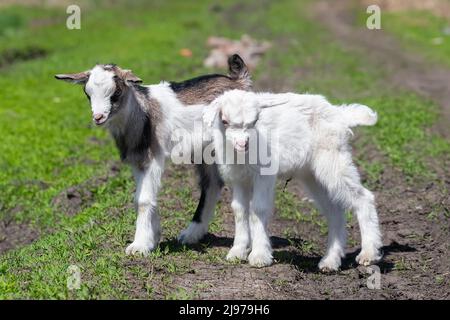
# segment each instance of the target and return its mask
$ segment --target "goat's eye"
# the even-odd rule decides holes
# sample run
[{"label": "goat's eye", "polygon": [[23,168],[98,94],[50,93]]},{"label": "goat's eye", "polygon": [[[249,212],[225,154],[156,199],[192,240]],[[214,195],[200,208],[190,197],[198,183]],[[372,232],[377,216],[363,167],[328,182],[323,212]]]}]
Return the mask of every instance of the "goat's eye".
[{"label": "goat's eye", "polygon": [[111,98],[112,102],[117,102],[119,99],[122,93],[122,90],[121,89],[117,89],[114,93]]},{"label": "goat's eye", "polygon": [[229,124],[230,123],[226,120],[222,120],[222,122],[224,126],[228,126]]}]

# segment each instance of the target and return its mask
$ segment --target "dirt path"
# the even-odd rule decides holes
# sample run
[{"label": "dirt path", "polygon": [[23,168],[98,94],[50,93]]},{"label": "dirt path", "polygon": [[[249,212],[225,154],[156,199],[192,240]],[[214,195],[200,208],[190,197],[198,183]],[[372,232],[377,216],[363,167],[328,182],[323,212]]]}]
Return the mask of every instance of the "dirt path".
[{"label": "dirt path", "polygon": [[[314,7],[318,20],[323,22],[334,35],[339,40],[346,46],[353,49],[363,51],[370,63],[374,63],[384,67],[388,74],[390,83],[401,88],[416,92],[420,95],[432,100],[441,106],[441,118],[434,128],[437,133],[445,137],[450,137],[450,69],[438,65],[434,65],[421,57],[405,50],[399,44],[395,39],[381,30],[371,30],[364,28],[355,28],[352,24],[355,18],[352,13],[352,1],[344,0],[340,1],[320,0]],[[329,10],[332,4],[333,10]]]},{"label": "dirt path", "polygon": [[[450,173],[447,168],[436,167],[434,159],[426,159],[439,175],[437,180],[412,186],[407,183],[399,172],[386,166],[377,194],[382,224],[385,232],[385,243],[395,244],[398,248],[402,248],[405,252],[388,252],[386,262],[395,261],[397,269],[404,269],[399,278],[403,283],[400,292],[419,297],[425,293],[425,297],[449,297],[450,253],[450,229],[448,217],[450,212]],[[415,92],[422,96],[430,99],[440,106],[440,120],[431,128],[433,132],[445,138],[450,138],[450,69],[430,63],[418,55],[404,50],[395,39],[381,30],[375,31],[353,27],[352,1],[333,2],[333,11],[329,10],[330,0],[322,0],[315,5],[315,12],[320,21],[323,21],[333,35],[345,46],[363,53],[367,58],[369,63],[382,66],[387,75],[387,81],[395,87]],[[380,158],[376,151],[372,150],[373,158]],[[408,290],[405,284],[409,282],[412,287]],[[364,159],[368,155],[359,155]],[[416,294],[412,293],[415,288]]]}]

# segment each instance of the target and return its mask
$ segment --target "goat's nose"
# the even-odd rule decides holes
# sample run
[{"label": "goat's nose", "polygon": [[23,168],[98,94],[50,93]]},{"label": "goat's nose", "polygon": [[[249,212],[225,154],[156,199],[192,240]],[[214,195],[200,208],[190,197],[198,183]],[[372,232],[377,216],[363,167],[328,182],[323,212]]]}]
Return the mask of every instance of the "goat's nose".
[{"label": "goat's nose", "polygon": [[248,140],[238,140],[237,142],[236,140],[236,145],[235,147],[239,150],[247,150],[248,148]]},{"label": "goat's nose", "polygon": [[103,119],[104,115],[102,114],[94,114],[93,117],[95,121],[99,121]]},{"label": "goat's nose", "polygon": [[246,140],[239,140],[235,143],[240,147],[244,147],[246,146],[248,141]]}]

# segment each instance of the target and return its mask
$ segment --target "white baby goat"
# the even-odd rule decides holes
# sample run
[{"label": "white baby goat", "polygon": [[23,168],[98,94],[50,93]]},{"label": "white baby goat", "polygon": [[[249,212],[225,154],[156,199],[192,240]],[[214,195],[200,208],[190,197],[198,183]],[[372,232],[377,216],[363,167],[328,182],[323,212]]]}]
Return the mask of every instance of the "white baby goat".
[{"label": "white baby goat", "polygon": [[[247,259],[251,265],[259,267],[270,265],[273,261],[271,245],[267,230],[268,220],[273,210],[276,176],[286,179],[299,178],[328,222],[328,249],[318,265],[321,270],[338,270],[341,264],[341,258],[345,256],[346,232],[345,210],[352,210],[357,216],[362,238],[362,249],[356,259],[359,264],[368,265],[378,262],[381,258],[380,250],[382,243],[377,214],[372,193],[362,186],[358,172],[352,161],[351,150],[348,142],[352,127],[360,125],[375,125],[378,115],[368,107],[356,104],[339,106],[331,105],[324,97],[317,95],[285,93],[279,94],[246,92],[241,90],[231,90],[218,97],[205,109],[203,119],[206,125],[214,127],[213,133],[215,152],[223,178],[232,185],[233,193],[232,207],[235,214],[235,224],[236,232],[233,246],[227,255],[227,259]],[[231,149],[233,156],[245,155],[245,164],[237,164],[235,160],[221,157]],[[276,168],[271,171],[262,164],[262,149],[267,149],[271,161],[270,165]]]}]

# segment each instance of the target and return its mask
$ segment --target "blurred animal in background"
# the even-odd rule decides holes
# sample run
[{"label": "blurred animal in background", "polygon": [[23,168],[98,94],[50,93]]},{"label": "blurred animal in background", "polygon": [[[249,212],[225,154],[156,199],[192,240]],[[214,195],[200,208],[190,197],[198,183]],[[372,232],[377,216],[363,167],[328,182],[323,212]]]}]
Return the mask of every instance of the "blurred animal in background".
[{"label": "blurred animal in background", "polygon": [[225,68],[227,65],[227,61],[230,56],[235,53],[240,55],[246,63],[249,69],[254,69],[264,54],[271,46],[270,42],[266,41],[258,41],[252,38],[249,35],[243,34],[240,40],[232,40],[227,38],[211,36],[207,41],[207,46],[212,48],[210,54],[204,61],[204,65],[211,68]]}]

